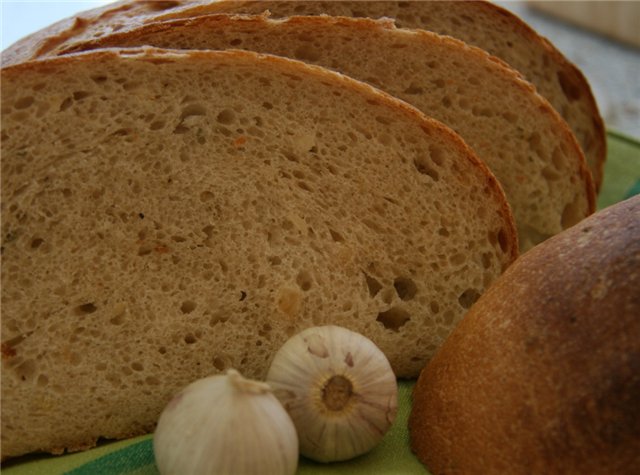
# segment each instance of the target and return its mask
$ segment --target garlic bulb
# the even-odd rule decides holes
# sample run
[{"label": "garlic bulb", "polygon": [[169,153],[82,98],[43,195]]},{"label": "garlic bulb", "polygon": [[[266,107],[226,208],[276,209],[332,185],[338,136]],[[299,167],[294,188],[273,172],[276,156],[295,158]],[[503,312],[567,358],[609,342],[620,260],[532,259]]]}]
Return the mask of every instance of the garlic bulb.
[{"label": "garlic bulb", "polygon": [[216,375],[199,380],[187,386],[168,404],[161,415],[153,439],[153,447],[157,466],[161,474],[197,475],[216,474],[257,474],[290,475],[296,472],[298,460],[298,440],[294,426],[289,416],[266,383],[245,379],[236,370],[230,370],[224,375]]},{"label": "garlic bulb", "polygon": [[324,462],[346,460],[367,452],[378,444],[395,419],[397,408],[397,382],[391,367],[383,352],[372,342],[358,333],[336,326],[324,326],[307,329],[289,339],[276,354],[267,376],[267,381],[273,389],[276,396],[288,411],[297,429],[301,453],[314,460]]}]

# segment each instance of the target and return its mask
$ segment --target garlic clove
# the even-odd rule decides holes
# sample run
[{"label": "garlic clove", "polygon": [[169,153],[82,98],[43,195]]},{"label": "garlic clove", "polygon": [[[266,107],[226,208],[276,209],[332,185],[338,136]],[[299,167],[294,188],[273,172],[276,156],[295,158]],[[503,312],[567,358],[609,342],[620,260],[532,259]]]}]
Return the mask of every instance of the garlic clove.
[{"label": "garlic clove", "polygon": [[325,326],[307,329],[289,339],[275,355],[267,376],[267,381],[292,418],[298,432],[301,453],[314,460],[324,462],[346,460],[369,451],[378,444],[395,419],[397,411],[397,381],[389,363],[382,351],[372,342],[360,334],[338,326]]},{"label": "garlic clove", "polygon": [[236,370],[229,370],[226,375],[217,375],[199,380],[189,385],[174,397],[161,414],[153,441],[156,463],[161,474],[203,474],[240,474],[244,475],[261,474],[277,474],[290,475],[296,472],[298,460],[298,441],[295,428],[289,416],[266,383],[245,379]]}]

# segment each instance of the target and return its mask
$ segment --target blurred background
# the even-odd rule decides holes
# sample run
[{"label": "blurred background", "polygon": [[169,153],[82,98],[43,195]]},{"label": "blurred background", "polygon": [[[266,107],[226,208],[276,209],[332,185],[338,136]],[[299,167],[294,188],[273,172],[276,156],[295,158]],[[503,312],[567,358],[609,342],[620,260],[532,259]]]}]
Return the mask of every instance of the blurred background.
[{"label": "blurred background", "polygon": [[[607,127],[631,136],[640,139],[640,1],[587,1],[575,0],[571,1],[498,1],[494,2],[519,16],[539,33],[549,39],[564,55],[581,69],[591,85]],[[58,20],[109,2],[104,0],[0,0],[2,33],[1,38],[1,50],[22,37]]]}]

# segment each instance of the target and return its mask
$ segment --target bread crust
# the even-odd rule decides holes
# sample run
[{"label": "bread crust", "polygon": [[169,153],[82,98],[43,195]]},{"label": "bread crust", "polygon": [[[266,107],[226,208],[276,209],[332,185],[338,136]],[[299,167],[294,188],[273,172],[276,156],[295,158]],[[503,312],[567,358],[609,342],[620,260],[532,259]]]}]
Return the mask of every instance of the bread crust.
[{"label": "bread crust", "polygon": [[413,393],[413,407],[409,422],[413,450],[433,473],[561,473],[634,474],[640,469],[640,322],[640,195],[603,210],[525,254],[479,299],[421,374]]},{"label": "bread crust", "polygon": [[[272,354],[292,333],[314,324],[342,324],[371,337],[385,351],[399,376],[414,376],[429,351],[417,345],[386,344],[414,326],[423,327],[435,315],[399,312],[432,290],[412,275],[426,252],[445,251],[445,236],[418,220],[395,237],[411,208],[427,219],[427,190],[445,185],[423,173],[412,157],[422,158],[424,147],[391,145],[354,127],[352,140],[343,128],[360,125],[359,114],[385,112],[368,127],[381,133],[391,128],[404,137],[447,149],[442,165],[457,171],[447,179],[460,193],[453,205],[441,196],[431,210],[448,209],[447,217],[469,208],[466,219],[444,225],[464,228],[462,249],[480,244],[496,255],[461,257],[467,268],[436,284],[446,287],[473,271],[478,275],[467,286],[486,285],[517,257],[516,229],[502,190],[486,167],[453,131],[393,97],[343,75],[296,61],[243,51],[169,51],[153,48],[100,50],[19,64],[2,69],[3,133],[2,189],[3,251],[2,257],[3,349],[2,374],[2,458],[34,451],[76,450],[92,446],[99,437],[120,438],[149,432],[170,396],[192,380],[234,366],[249,377],[263,377]],[[244,107],[247,134],[251,120],[266,127],[269,145],[227,132]],[[407,206],[403,214],[373,211],[345,221],[339,210],[346,199],[345,213],[378,200],[384,206]],[[288,139],[308,125],[310,112],[324,138],[313,146],[307,137]],[[414,232],[416,253],[389,249]],[[332,120],[306,106],[287,112],[290,106],[326,101],[333,106],[323,110]],[[335,137],[356,141],[336,155],[324,151],[337,146]],[[232,78],[215,99],[207,88],[226,77]],[[255,85],[274,86],[284,94],[277,101]],[[462,289],[454,288],[453,303],[461,318],[466,300],[457,301]],[[435,333],[411,331],[407,338],[438,339]],[[426,235],[440,239],[438,246],[420,244]],[[302,181],[318,165],[324,166],[314,180]],[[367,273],[384,288],[380,292],[365,280]],[[341,110],[352,119],[335,128]],[[475,215],[479,201],[490,222]],[[218,141],[223,143],[200,152],[198,147]],[[71,126],[73,135],[52,130]],[[261,189],[249,204],[242,198]],[[163,149],[184,144],[188,147],[169,152]],[[312,202],[302,200],[316,189]],[[278,128],[286,121],[293,131]],[[358,168],[343,175],[343,167]],[[158,123],[160,112],[170,114]],[[28,308],[19,303],[28,296]],[[356,150],[375,152],[361,156]]]}]

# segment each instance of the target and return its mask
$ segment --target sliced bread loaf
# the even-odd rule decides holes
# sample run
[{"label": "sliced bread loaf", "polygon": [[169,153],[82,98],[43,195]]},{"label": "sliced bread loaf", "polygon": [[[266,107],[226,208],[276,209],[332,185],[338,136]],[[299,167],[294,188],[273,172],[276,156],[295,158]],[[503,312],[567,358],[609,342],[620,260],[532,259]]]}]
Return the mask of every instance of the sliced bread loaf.
[{"label": "sliced bread loaf", "polygon": [[239,48],[289,57],[332,68],[377,87],[412,104],[425,113],[452,127],[490,168],[502,185],[515,215],[522,252],[590,215],[594,208],[595,198],[592,182],[581,151],[566,123],[542,97],[514,71],[485,52],[457,40],[421,30],[396,29],[391,21],[322,16],[292,17],[286,20],[272,20],[263,16],[212,15],[180,20],[152,23],[120,34],[116,33],[82,45],[83,49],[106,47],[151,45],[166,48],[201,49]]},{"label": "sliced bread loaf", "polygon": [[418,29],[424,29],[454,37],[481,48],[500,58],[522,73],[550,102],[569,124],[583,149],[597,189],[600,187],[606,155],[606,138],[604,125],[589,85],[583,74],[548,41],[540,36],[518,17],[494,4],[482,1],[222,1],[199,0],[195,1],[127,1],[119,2],[61,21],[14,44],[3,55],[3,61],[13,62],[22,61],[43,55],[59,54],[80,43],[115,32],[134,28],[145,23],[169,19],[184,18],[213,13],[261,13],[268,10],[274,17],[321,14],[375,18],[388,17],[395,19],[397,26]]},{"label": "sliced bread loaf", "polygon": [[413,392],[413,407],[409,421],[412,447],[431,473],[528,474],[532,473],[626,475],[640,474],[640,195],[598,212],[570,230],[558,235],[525,254],[479,299],[421,374]]},{"label": "sliced bread loaf", "polygon": [[100,51],[20,64],[2,70],[2,457],[40,450],[58,452],[90,447],[98,437],[117,438],[148,432],[171,395],[192,380],[233,366],[249,377],[264,377],[273,354],[290,335],[312,325],[339,324],[368,336],[386,353],[398,377],[415,377],[462,315],[517,255],[516,229],[507,202],[494,176],[454,132],[404,103],[365,84],[319,67],[277,57],[238,51],[168,51],[148,48]]}]

